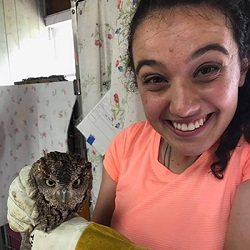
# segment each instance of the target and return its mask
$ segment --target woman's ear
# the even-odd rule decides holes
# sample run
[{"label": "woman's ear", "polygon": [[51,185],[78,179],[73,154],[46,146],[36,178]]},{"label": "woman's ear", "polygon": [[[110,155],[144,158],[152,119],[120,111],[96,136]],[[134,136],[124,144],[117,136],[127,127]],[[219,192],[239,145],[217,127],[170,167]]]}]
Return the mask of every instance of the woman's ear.
[{"label": "woman's ear", "polygon": [[246,57],[248,58],[244,58],[241,62],[241,70],[239,83],[239,87],[242,87],[244,85],[246,76],[249,69],[250,63],[250,57]]}]

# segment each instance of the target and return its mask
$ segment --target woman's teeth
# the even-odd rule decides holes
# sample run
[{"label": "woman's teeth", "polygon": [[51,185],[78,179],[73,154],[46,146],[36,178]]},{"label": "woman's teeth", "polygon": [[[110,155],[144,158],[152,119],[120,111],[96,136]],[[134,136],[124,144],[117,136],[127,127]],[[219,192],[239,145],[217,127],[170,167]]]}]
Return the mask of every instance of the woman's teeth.
[{"label": "woman's teeth", "polygon": [[202,126],[203,126],[206,121],[206,119],[205,118],[201,118],[201,119],[193,123],[185,124],[177,123],[173,122],[172,125],[173,123],[174,128],[182,131],[192,131]]}]

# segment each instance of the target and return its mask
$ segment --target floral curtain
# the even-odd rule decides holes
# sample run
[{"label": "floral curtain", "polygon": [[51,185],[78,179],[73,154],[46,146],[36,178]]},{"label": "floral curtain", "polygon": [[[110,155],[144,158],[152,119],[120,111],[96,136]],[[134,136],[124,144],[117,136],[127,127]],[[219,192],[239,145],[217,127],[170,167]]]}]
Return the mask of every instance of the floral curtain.
[{"label": "floral curtain", "polygon": [[0,88],[0,180],[0,226],[7,224],[7,202],[9,186],[13,180],[18,174],[21,169],[25,166],[33,163],[46,153],[52,151],[59,151],[63,152],[67,151],[68,147],[67,135],[69,123],[76,98],[73,91],[73,82],[64,81],[62,82],[57,82],[2,86]]},{"label": "floral curtain", "polygon": [[[138,0],[86,0],[79,3],[77,10],[78,25],[77,29],[80,76],[82,92],[83,116],[86,116],[106,92],[110,89],[110,95],[112,106],[113,122],[113,126],[115,133],[134,122],[145,119],[140,100],[137,91],[131,91],[129,86],[132,79],[126,74],[127,48],[127,30],[129,22],[134,12]],[[94,179],[92,196],[94,208],[100,185],[103,166],[102,163],[103,158],[91,145],[87,144],[87,150],[88,160],[92,162]]]}]

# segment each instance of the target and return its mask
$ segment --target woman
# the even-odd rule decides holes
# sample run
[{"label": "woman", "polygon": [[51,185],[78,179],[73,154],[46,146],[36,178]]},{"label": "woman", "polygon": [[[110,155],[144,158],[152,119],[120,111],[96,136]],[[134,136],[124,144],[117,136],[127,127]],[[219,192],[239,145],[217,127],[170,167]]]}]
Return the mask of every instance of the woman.
[{"label": "woman", "polygon": [[249,65],[250,5],[249,1],[211,0],[201,1],[141,0],[131,22],[128,49],[129,65],[135,75],[135,81],[141,97],[147,121],[134,124],[119,133],[111,143],[104,160],[103,179],[92,221],[111,227],[138,245],[152,249],[219,249],[250,249],[250,114]]},{"label": "woman", "polygon": [[[249,214],[250,202],[241,196],[250,195],[250,164],[249,155],[250,151],[249,110],[249,80],[246,76],[249,66],[249,16],[250,6],[248,1],[187,1],[141,0],[131,23],[129,41],[129,65],[133,70],[143,105],[147,121],[135,124],[121,132],[112,142],[104,160],[105,169],[102,184],[93,217],[93,221],[110,226],[126,236],[135,243],[154,249],[223,249],[227,229],[229,230],[226,245],[250,243],[250,221],[244,221]],[[228,219],[232,207],[230,225]],[[239,189],[235,198],[236,187]]]}]

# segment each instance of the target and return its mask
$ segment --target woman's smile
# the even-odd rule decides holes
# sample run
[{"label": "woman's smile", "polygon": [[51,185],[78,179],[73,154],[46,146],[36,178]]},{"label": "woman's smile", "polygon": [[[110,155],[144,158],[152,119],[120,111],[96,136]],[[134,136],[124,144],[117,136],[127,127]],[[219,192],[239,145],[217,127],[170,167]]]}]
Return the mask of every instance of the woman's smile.
[{"label": "woman's smile", "polygon": [[203,126],[206,122],[208,118],[208,116],[206,117],[204,117],[192,122],[187,123],[179,122],[170,121],[170,122],[175,129],[178,130],[185,132],[186,131],[193,131]]},{"label": "woman's smile", "polygon": [[215,114],[216,113],[211,113],[211,114],[193,121],[192,122],[188,122],[182,121],[183,122],[178,121],[164,120],[163,123],[172,133],[171,137],[176,139],[177,140],[187,140],[192,141],[196,140],[200,141],[203,136],[207,136],[206,131],[210,131],[210,126],[212,126]]}]

